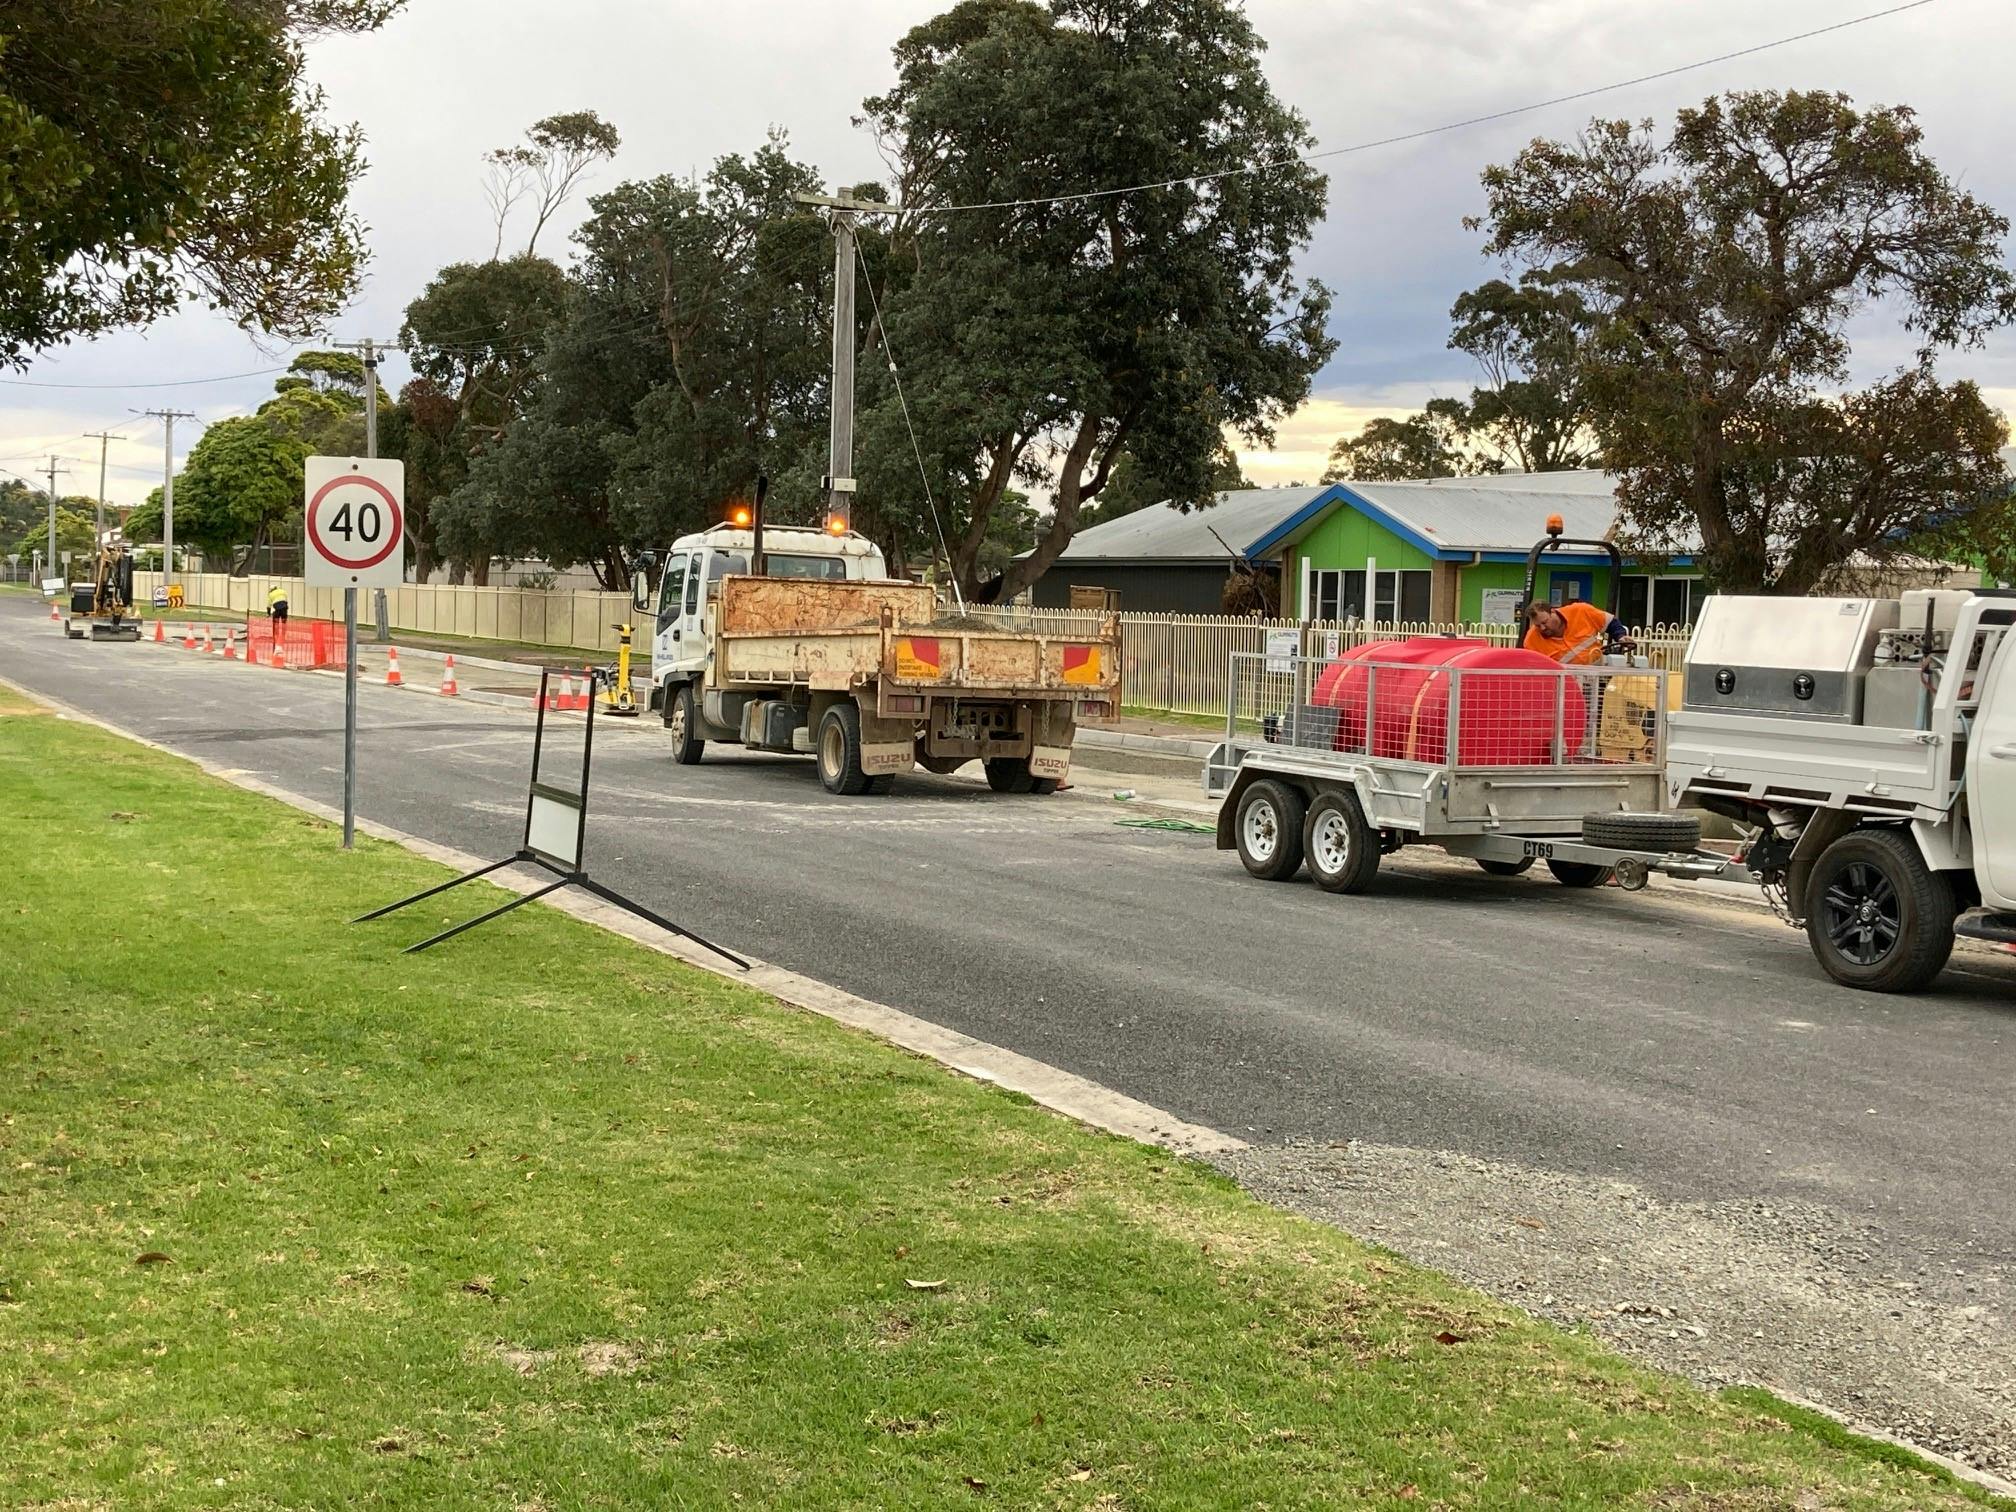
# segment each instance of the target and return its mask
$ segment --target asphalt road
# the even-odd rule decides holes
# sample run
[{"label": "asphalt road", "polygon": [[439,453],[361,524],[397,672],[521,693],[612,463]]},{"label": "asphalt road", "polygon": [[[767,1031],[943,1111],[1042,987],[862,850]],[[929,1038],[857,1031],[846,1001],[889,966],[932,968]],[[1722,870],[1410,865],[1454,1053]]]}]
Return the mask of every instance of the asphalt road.
[{"label": "asphalt road", "polygon": [[[589,865],[606,881],[721,943],[1056,1065],[1256,1143],[1348,1141],[1461,1155],[1585,1179],[1628,1181],[1660,1202],[1789,1204],[1844,1215],[1887,1271],[2001,1276],[2016,1260],[2016,1126],[2007,1113],[2016,1048],[2016,961],[1968,954],[1926,996],[1904,1000],[1849,993],[1821,976],[1801,938],[1756,910],[1690,900],[1674,890],[1574,892],[1534,875],[1508,884],[1442,858],[1390,858],[1373,895],[1350,899],[1251,879],[1206,837],[1119,828],[1109,782],[1049,799],[997,796],[974,784],[917,774],[884,798],[827,796],[804,760],[714,752],[696,769],[673,765],[654,720],[626,730],[599,721]],[[340,798],[342,688],[338,678],[212,662],[165,647],[66,642],[27,601],[0,596],[0,674],[174,747],[333,804]],[[362,814],[484,856],[517,844],[532,721],[513,711],[366,685],[362,703]]]}]

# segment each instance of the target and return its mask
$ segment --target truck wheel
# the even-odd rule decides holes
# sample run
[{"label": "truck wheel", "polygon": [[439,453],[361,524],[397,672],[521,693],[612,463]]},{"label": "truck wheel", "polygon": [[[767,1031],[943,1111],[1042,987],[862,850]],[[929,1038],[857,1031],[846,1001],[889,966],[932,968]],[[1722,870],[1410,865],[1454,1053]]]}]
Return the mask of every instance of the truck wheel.
[{"label": "truck wheel", "polygon": [[1302,824],[1305,804],[1300,791],[1274,780],[1261,780],[1251,785],[1241,797],[1235,827],[1236,845],[1241,861],[1250,875],[1264,880],[1283,881],[1292,879],[1301,867],[1303,856]]},{"label": "truck wheel", "polygon": [[1601,848],[1658,853],[1691,852],[1700,845],[1700,822],[1690,814],[1613,812],[1585,816],[1582,822],[1582,839],[1585,844]]},{"label": "truck wheel", "polygon": [[697,735],[697,714],[692,684],[683,684],[674,692],[665,722],[675,762],[684,765],[699,764],[706,742]]},{"label": "truck wheel", "polygon": [[1376,878],[1382,852],[1381,836],[1369,826],[1355,793],[1331,792],[1321,795],[1309,809],[1304,830],[1304,843],[1313,880],[1324,890],[1344,895],[1364,892]]},{"label": "truck wheel", "polygon": [[821,784],[832,794],[849,796],[869,792],[871,780],[861,766],[860,714],[858,706],[850,701],[832,705],[821,720],[816,760]]},{"label": "truck wheel", "polygon": [[1036,780],[1030,774],[1028,759],[1016,757],[985,758],[983,766],[988,784],[993,791],[1004,793],[1025,794],[1033,791]]},{"label": "truck wheel", "polygon": [[1831,977],[1849,987],[1878,992],[1915,992],[1929,985],[1945,966],[1953,946],[1957,903],[1949,876],[1929,869],[1909,836],[1899,830],[1868,829],[1851,832],[1829,846],[1814,865],[1806,900],[1807,930],[1814,955]]},{"label": "truck wheel", "polygon": [[1477,864],[1487,874],[1494,877],[1509,878],[1523,875],[1534,866],[1534,858],[1529,856],[1513,861],[1478,859]]},{"label": "truck wheel", "polygon": [[1554,878],[1564,886],[1580,889],[1596,888],[1607,884],[1613,876],[1612,868],[1589,863],[1549,859],[1547,865]]}]

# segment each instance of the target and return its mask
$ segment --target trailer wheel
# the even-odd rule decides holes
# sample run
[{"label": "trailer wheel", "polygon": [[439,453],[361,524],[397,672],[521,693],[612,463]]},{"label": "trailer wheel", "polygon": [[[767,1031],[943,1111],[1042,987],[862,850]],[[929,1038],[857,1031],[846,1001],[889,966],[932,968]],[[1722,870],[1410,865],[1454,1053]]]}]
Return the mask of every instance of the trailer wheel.
[{"label": "trailer wheel", "polygon": [[1698,819],[1688,814],[1612,812],[1585,816],[1582,822],[1583,843],[1600,848],[1660,853],[1693,851],[1700,845],[1700,825]]},{"label": "trailer wheel", "polygon": [[697,736],[697,715],[692,684],[682,684],[674,693],[665,721],[674,761],[683,765],[699,764],[706,742]]},{"label": "trailer wheel", "polygon": [[832,794],[849,796],[869,792],[871,780],[861,765],[860,711],[855,703],[848,701],[834,704],[821,720],[817,754],[817,766],[822,785]]},{"label": "trailer wheel", "polygon": [[1382,838],[1367,822],[1355,793],[1333,791],[1322,794],[1309,809],[1304,830],[1304,844],[1313,880],[1326,891],[1343,894],[1363,893],[1376,878],[1382,854]]},{"label": "trailer wheel", "polygon": [[1611,880],[1614,869],[1590,863],[1549,859],[1547,865],[1554,878],[1564,886],[1580,889],[1587,889],[1602,886]]},{"label": "trailer wheel", "polygon": [[1477,863],[1486,874],[1494,877],[1507,878],[1520,876],[1531,870],[1535,862],[1535,858],[1528,856],[1515,861],[1507,861],[1478,858]]},{"label": "trailer wheel", "polygon": [[983,767],[989,787],[998,793],[1025,794],[1035,791],[1036,779],[1031,775],[1028,759],[1021,757],[996,757],[983,760]]},{"label": "trailer wheel", "polygon": [[1277,781],[1263,780],[1253,783],[1241,797],[1235,829],[1236,845],[1242,863],[1251,875],[1264,880],[1285,881],[1293,878],[1302,866],[1304,798],[1298,790]]},{"label": "trailer wheel", "polygon": [[1908,834],[1897,830],[1864,828],[1836,839],[1815,862],[1806,898],[1807,930],[1814,954],[1829,976],[1849,987],[1877,992],[1912,993],[1929,985],[1944,967],[1954,945],[1954,923],[1958,908],[1950,877],[1929,869]]}]

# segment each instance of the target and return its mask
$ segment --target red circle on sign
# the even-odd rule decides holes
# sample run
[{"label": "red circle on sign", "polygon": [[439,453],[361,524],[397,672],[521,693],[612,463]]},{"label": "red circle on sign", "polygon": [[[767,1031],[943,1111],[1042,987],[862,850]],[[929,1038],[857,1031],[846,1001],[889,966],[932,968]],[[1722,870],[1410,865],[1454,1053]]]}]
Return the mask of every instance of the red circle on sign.
[{"label": "red circle on sign", "polygon": [[[389,489],[375,479],[359,474],[350,474],[333,479],[316,492],[305,510],[308,535],[318,555],[341,569],[361,570],[382,562],[403,540],[403,511]],[[318,508],[333,488],[353,484],[368,488],[384,499],[392,526],[387,543],[372,555],[362,558],[347,558],[339,555],[325,542],[319,529]]]}]

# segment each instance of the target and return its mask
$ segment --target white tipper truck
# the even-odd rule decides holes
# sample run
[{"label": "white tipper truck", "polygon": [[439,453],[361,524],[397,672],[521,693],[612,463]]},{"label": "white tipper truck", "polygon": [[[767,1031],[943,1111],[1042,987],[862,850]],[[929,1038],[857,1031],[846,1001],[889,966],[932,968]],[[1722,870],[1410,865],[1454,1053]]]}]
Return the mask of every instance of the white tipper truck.
[{"label": "white tipper truck", "polygon": [[941,612],[930,585],[889,578],[880,548],[852,531],[773,525],[764,528],[760,576],[750,571],[758,540],[751,528],[726,524],[680,538],[665,554],[653,599],[640,572],[634,606],[652,619],[652,708],[662,713],[676,762],[696,764],[709,742],[814,755],[821,784],[835,794],[881,793],[917,765],[941,775],[977,759],[996,792],[1049,794],[1066,779],[1078,720],[1114,718],[1121,707],[1118,620],[1108,615],[1096,633],[1053,635]]}]

